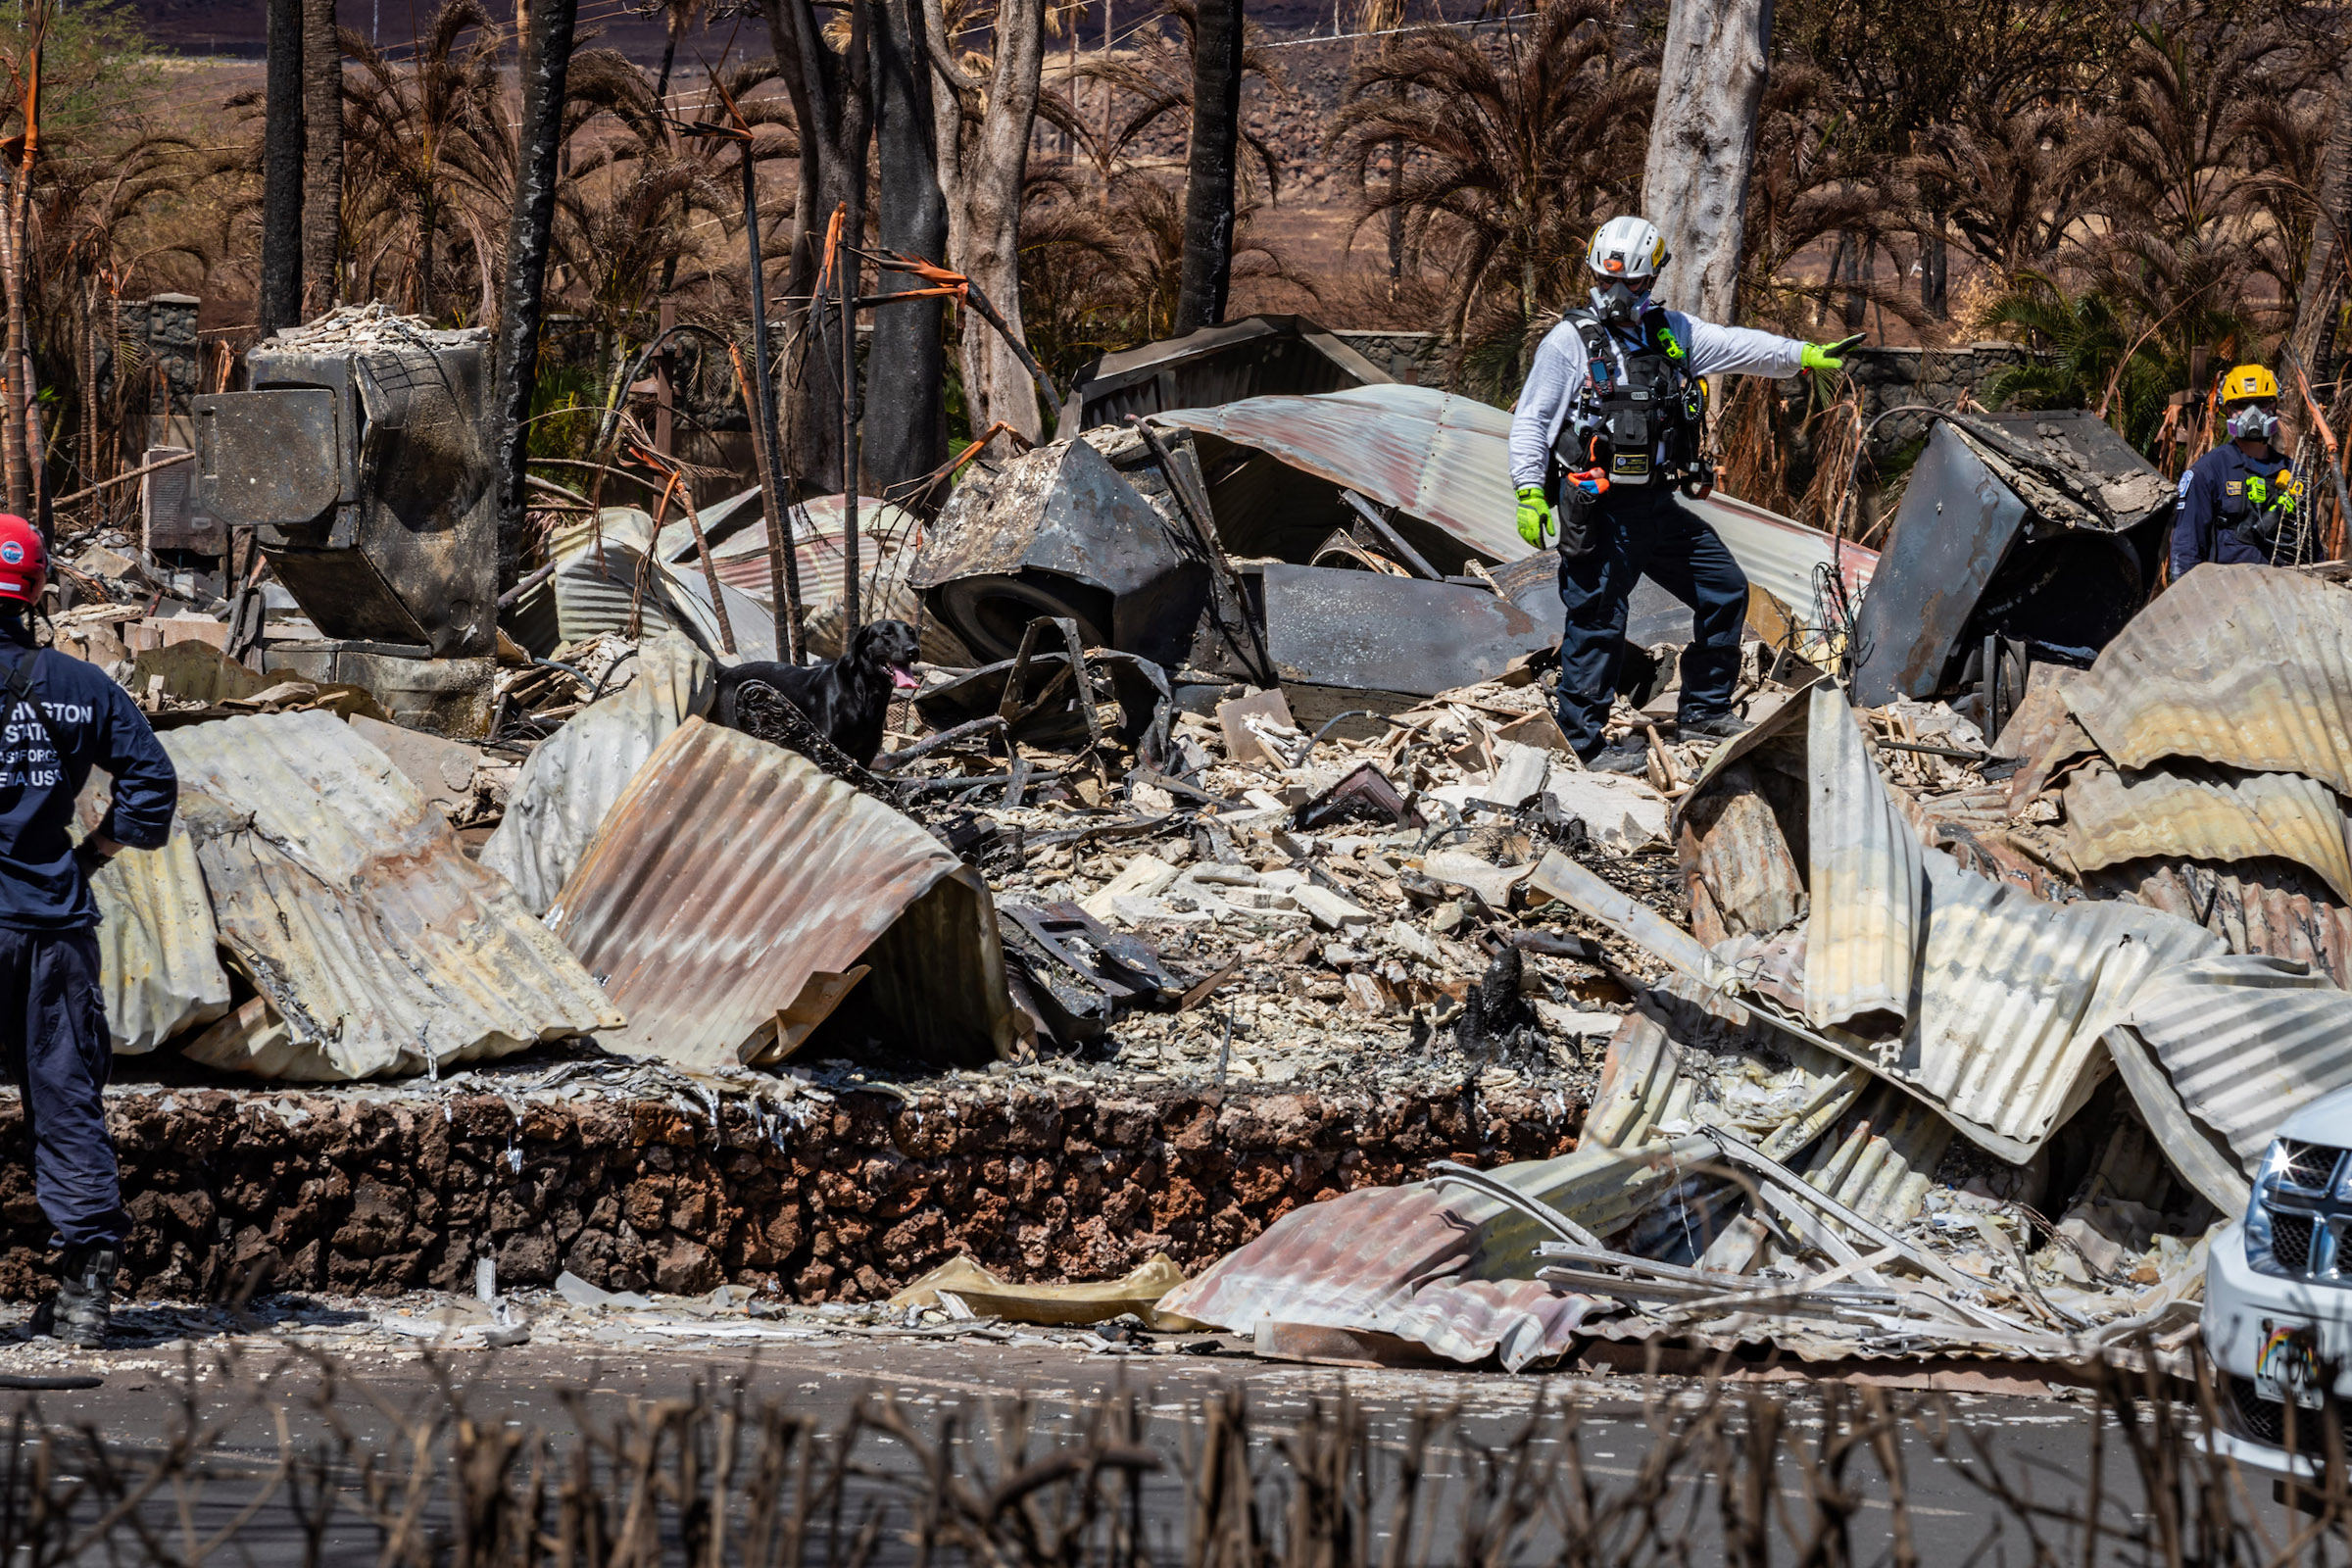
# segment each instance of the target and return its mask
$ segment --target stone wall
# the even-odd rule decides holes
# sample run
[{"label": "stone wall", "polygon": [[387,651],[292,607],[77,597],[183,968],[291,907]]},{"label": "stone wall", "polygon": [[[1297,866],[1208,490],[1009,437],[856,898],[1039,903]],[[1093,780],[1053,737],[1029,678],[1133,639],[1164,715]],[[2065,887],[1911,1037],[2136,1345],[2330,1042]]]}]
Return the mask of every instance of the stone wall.
[{"label": "stone wall", "polygon": [[[1121,1096],[994,1085],[910,1098],[866,1091],[808,1106],[805,1120],[723,1102],[717,1124],[669,1101],[333,1091],[114,1090],[108,1098],[133,1228],[122,1285],[142,1295],[211,1298],[267,1262],[281,1287],[359,1293],[466,1288],[484,1254],[507,1285],[548,1284],[564,1268],[607,1288],[700,1293],[725,1281],[780,1288],[805,1300],[878,1298],[961,1250],[1017,1279],[1115,1277],[1161,1250],[1196,1270],[1297,1205],[1357,1187],[1416,1179],[1438,1157],[1485,1165],[1566,1152],[1581,1126],[1583,1106],[1554,1093],[1491,1095],[1460,1087],[1383,1096],[1197,1092]],[[21,1299],[45,1289],[45,1225],[33,1198],[22,1113],[13,1093],[0,1096],[0,1208],[11,1232],[0,1261],[0,1296]]]},{"label": "stone wall", "polygon": [[[1847,375],[1862,390],[1864,415],[1870,418],[1906,404],[1925,404],[1943,409],[1952,409],[1962,389],[1986,407],[1999,407],[1991,388],[1996,379],[2028,363],[2029,353],[2022,345],[1999,341],[1979,341],[1959,350],[1929,350],[1917,348],[1860,348],[1845,358]],[[1926,434],[1928,416],[1903,414],[1887,417],[1873,434],[1874,456],[1884,459]]]}]

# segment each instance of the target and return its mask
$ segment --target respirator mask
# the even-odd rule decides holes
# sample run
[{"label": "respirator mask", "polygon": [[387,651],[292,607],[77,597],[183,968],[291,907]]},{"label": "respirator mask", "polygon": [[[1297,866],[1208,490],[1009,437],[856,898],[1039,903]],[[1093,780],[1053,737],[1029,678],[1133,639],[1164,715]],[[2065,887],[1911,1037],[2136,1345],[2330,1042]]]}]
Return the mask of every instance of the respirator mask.
[{"label": "respirator mask", "polygon": [[2274,411],[2257,404],[2240,408],[2227,415],[2226,427],[2230,440],[2258,439],[2267,443],[2275,439],[2278,431],[2278,421]]},{"label": "respirator mask", "polygon": [[1649,285],[1646,279],[1639,288],[1621,278],[1591,288],[1590,296],[1595,316],[1604,322],[1613,326],[1630,327],[1638,320],[1648,300]]}]

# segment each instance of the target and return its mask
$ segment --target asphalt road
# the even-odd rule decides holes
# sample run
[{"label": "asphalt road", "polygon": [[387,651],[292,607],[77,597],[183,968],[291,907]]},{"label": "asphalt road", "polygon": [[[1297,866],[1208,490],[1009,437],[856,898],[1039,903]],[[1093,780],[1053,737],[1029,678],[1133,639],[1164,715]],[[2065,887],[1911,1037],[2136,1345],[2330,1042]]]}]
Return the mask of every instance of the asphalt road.
[{"label": "asphalt road", "polygon": [[[1665,1478],[1644,1469],[1706,1396],[1692,1380],[1446,1373],[1292,1365],[1233,1356],[1082,1354],[1059,1344],[913,1343],[849,1338],[764,1347],[756,1356],[621,1349],[606,1360],[540,1346],[432,1359],[394,1349],[322,1365],[264,1341],[194,1343],[110,1361],[97,1391],[0,1396],[10,1413],[103,1437],[117,1470],[134,1474],[192,1421],[215,1425],[199,1464],[178,1469],[111,1529],[124,1559],[268,1563],[377,1560],[384,1537],[368,1513],[396,1514],[408,1503],[409,1435],[461,1411],[478,1430],[547,1439],[561,1470],[578,1451],[582,1434],[710,1391],[746,1413],[767,1402],[836,1433],[860,1399],[890,1399],[917,1442],[935,1442],[952,1427],[971,1442],[961,1467],[980,1491],[1022,1468],[997,1445],[1024,1425],[1030,1460],[1056,1450],[1117,1401],[1131,1402],[1161,1464],[1145,1482],[1140,1510],[1153,1561],[1176,1559],[1183,1511],[1182,1458],[1201,1446],[1207,1407],[1228,1392],[1246,1395],[1253,1470],[1295,1493],[1300,1438],[1328,1428],[1314,1417],[1345,1406],[1360,1413],[1370,1448],[1374,1561],[1389,1547],[1396,1465],[1418,1451],[1426,1484],[1403,1562],[1458,1561],[1461,1530],[1482,1518],[1481,1484],[1519,1465],[1581,1467],[1581,1490],[1555,1475],[1527,1540],[1540,1559],[1576,1529],[1557,1499],[1579,1489],[1626,1553],[1606,1560],[1724,1560],[1712,1454],[1686,1454]],[[2088,1497],[2094,1425],[2102,1516],[2119,1532],[2147,1522],[2146,1488],[2113,1418],[2086,1397],[1886,1394],[1903,1410],[1900,1521],[1883,1466],[1865,1444],[1846,1453],[1840,1474],[1855,1562],[1890,1561],[1898,1527],[1926,1564],[2033,1561],[2027,1513],[1989,1497],[1984,1481],[1997,1471],[2051,1515],[2080,1514]],[[1860,1396],[1791,1382],[1747,1390],[1779,1422],[1771,1561],[1796,1560],[1796,1542],[1822,1523],[1804,1473],[1835,1427],[1833,1400]],[[917,1561],[907,1529],[917,1455],[879,1434],[858,1445],[864,1467],[846,1485],[846,1529],[878,1511],[872,1561]],[[2266,1480],[2248,1475],[2230,1509],[2278,1537],[2285,1522]],[[51,1456],[55,1494],[104,1476],[85,1446],[67,1441]],[[340,1452],[323,1491],[284,1472],[287,1454]],[[447,1486],[415,1498],[424,1528],[445,1530],[452,1513]],[[1437,1410],[1452,1414],[1432,1440],[1416,1446],[1415,1424]],[[102,1499],[85,1494],[65,1510],[86,1530]],[[1272,1487],[1261,1493],[1263,1529],[1277,1530],[1282,1510]],[[683,1549],[674,1508],[661,1527],[674,1556]],[[323,1522],[306,1530],[294,1505],[308,1495]],[[619,1485],[600,1470],[597,1491],[617,1497]],[[2082,1561],[2078,1537],[2057,1554]],[[20,1435],[20,1465],[38,1448]],[[2130,1560],[2121,1541],[2101,1560]],[[1539,1400],[1545,1415],[1523,1437]]]}]

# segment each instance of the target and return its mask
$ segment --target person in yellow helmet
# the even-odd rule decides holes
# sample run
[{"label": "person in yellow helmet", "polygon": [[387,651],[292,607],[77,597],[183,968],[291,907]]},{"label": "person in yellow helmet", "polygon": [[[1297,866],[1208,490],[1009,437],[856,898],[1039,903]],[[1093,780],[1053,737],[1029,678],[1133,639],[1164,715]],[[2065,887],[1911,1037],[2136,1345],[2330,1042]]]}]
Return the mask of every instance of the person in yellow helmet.
[{"label": "person in yellow helmet", "polygon": [[2219,394],[2229,439],[2204,455],[2182,474],[2171,543],[2171,573],[2176,581],[2200,563],[2292,564],[2308,559],[2310,545],[2301,504],[2302,488],[2285,454],[2277,451],[2278,383],[2271,371],[2258,365],[2239,365],[2225,374]]}]

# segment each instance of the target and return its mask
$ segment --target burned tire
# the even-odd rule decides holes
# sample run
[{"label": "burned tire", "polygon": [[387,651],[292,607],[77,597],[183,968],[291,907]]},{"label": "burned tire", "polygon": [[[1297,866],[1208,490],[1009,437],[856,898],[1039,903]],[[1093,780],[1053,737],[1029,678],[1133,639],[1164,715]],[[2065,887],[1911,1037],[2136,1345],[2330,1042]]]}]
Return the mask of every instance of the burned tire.
[{"label": "burned tire", "polygon": [[1112,601],[1108,592],[1051,572],[1025,571],[1017,576],[990,575],[955,579],[933,590],[933,609],[963,643],[984,662],[1015,658],[1026,626],[1035,618],[1066,617],[1075,621],[1086,647],[1111,646]]}]

